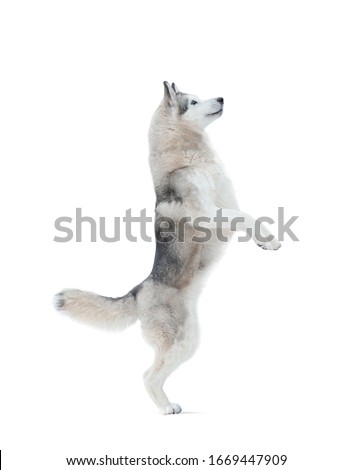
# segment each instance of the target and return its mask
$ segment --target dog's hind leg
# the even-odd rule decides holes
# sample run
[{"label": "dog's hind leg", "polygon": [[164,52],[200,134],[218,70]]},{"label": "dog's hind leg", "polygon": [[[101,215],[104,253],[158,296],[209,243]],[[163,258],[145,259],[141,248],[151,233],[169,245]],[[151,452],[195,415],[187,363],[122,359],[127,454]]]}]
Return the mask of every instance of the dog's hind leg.
[{"label": "dog's hind leg", "polygon": [[165,382],[168,377],[183,361],[178,361],[171,357],[173,346],[165,354],[162,352],[156,352],[155,360],[151,368],[146,371],[144,375],[144,381],[146,389],[151,398],[158,407],[162,414],[178,414],[183,410],[179,404],[170,402],[163,388]]},{"label": "dog's hind leg", "polygon": [[144,373],[144,381],[146,389],[154,402],[158,407],[162,414],[179,414],[182,410],[179,404],[170,402],[163,388],[166,380],[180,365],[192,356],[196,349],[198,341],[198,334],[196,321],[191,322],[186,320],[182,328],[174,335],[170,335],[170,331],[166,332],[164,328],[143,329],[144,335],[149,343],[153,345],[155,350],[155,359],[153,365]]}]

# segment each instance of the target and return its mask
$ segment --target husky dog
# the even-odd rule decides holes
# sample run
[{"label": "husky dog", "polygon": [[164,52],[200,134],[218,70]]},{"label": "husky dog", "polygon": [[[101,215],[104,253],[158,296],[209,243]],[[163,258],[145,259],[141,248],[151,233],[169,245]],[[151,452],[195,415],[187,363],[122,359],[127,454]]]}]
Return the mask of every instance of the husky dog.
[{"label": "husky dog", "polygon": [[[149,159],[156,195],[156,253],[151,274],[123,297],[111,298],[79,290],[64,290],[55,296],[56,308],[79,320],[113,329],[122,330],[140,320],[144,338],[155,350],[154,362],[144,375],[145,386],[151,398],[163,414],[176,414],[182,412],[179,404],[170,402],[163,389],[166,379],[181,364],[192,356],[199,342],[196,306],[205,278],[211,267],[220,256],[225,246],[224,239],[229,240],[234,230],[247,231],[259,247],[270,250],[277,250],[281,245],[262,224],[258,228],[253,217],[239,210],[231,183],[223,167],[210,146],[204,131],[207,126],[222,115],[224,102],[222,97],[204,100],[196,96],[180,92],[174,83],[164,82],[164,98],[153,116],[149,134],[150,154]],[[223,216],[222,232],[223,238],[219,238],[219,226],[216,222],[220,208]],[[200,237],[205,227],[209,229],[209,237]],[[208,223],[196,226],[191,222],[197,219]]]}]

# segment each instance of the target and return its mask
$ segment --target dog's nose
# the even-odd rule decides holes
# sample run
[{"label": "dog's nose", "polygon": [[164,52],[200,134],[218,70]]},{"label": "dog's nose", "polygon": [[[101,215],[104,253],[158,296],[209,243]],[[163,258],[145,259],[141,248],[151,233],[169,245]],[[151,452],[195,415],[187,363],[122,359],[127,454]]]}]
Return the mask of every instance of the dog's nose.
[{"label": "dog's nose", "polygon": [[224,101],[223,97],[219,97],[218,99],[217,97],[217,101],[222,104],[224,103]]}]

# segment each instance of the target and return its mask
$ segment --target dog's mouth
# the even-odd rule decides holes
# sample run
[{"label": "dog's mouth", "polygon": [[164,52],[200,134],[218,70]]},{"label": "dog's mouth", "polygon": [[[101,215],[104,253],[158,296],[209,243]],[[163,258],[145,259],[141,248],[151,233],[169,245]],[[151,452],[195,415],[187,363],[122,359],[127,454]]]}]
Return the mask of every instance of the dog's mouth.
[{"label": "dog's mouth", "polygon": [[214,116],[222,113],[223,109],[222,107],[221,109],[216,112],[207,114],[206,116]]}]

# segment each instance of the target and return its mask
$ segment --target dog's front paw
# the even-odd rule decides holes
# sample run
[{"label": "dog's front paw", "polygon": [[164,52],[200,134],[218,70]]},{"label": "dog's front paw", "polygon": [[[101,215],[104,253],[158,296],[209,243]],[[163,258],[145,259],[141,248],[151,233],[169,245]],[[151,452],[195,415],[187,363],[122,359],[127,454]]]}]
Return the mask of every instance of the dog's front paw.
[{"label": "dog's front paw", "polygon": [[263,243],[257,243],[259,247],[260,247],[265,250],[270,250],[272,251],[277,250],[281,247],[281,243],[275,238],[271,239],[273,240]]},{"label": "dog's front paw", "polygon": [[161,413],[165,415],[172,414],[179,414],[182,410],[181,406],[177,404],[173,403],[168,404],[168,405],[161,407],[160,408]]}]

